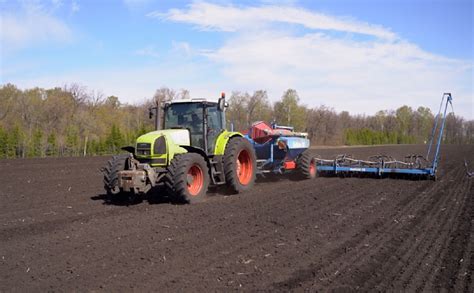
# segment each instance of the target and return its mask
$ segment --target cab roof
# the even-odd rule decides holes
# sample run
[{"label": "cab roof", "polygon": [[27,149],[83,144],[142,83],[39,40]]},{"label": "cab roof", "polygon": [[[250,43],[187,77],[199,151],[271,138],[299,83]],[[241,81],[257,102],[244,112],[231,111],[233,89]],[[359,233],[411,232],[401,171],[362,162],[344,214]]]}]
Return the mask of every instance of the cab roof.
[{"label": "cab roof", "polygon": [[189,99],[173,100],[165,103],[169,105],[173,104],[186,103],[200,103],[213,104],[217,104],[217,101],[203,98],[192,98],[194,99]]}]

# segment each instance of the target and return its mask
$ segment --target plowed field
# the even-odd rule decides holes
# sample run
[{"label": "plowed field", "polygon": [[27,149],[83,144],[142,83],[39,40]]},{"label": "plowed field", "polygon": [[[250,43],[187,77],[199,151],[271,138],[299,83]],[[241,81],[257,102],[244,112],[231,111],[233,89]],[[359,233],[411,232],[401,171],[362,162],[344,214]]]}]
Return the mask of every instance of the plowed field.
[{"label": "plowed field", "polygon": [[[463,165],[464,157],[474,165],[474,146],[444,146],[442,150],[441,165],[437,182],[391,179],[318,177],[314,180],[296,181],[288,178],[259,180],[251,192],[229,196],[219,190],[210,192],[208,201],[193,205],[175,205],[158,196],[152,196],[135,205],[105,204],[100,169],[106,162],[107,157],[10,160],[0,160],[0,291],[215,291],[290,291],[338,289],[356,290],[435,291],[443,289],[470,292],[474,292],[474,178],[467,179]],[[332,149],[315,149],[313,153],[328,157],[343,152],[362,158],[383,153],[401,158],[404,154],[423,153],[424,146],[389,146],[383,147]]]}]

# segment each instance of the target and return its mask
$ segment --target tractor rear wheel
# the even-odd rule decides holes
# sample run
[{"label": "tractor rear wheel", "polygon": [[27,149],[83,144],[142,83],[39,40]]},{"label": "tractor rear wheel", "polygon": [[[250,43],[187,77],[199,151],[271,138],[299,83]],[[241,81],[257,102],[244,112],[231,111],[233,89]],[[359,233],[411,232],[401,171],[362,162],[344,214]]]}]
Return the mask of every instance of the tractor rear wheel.
[{"label": "tractor rear wheel", "polygon": [[312,179],[316,177],[317,169],[316,165],[316,161],[314,158],[308,151],[305,151],[298,157],[297,162],[297,172],[300,178],[305,179]]},{"label": "tractor rear wheel", "polygon": [[176,155],[168,168],[168,172],[165,177],[165,185],[168,189],[168,193],[174,197],[178,203],[196,203],[202,201],[206,195],[210,181],[208,167],[206,162],[202,156],[196,153],[184,153],[186,154]]},{"label": "tractor rear wheel", "polygon": [[251,189],[254,183],[256,176],[256,157],[255,150],[247,139],[240,137],[235,137],[230,139],[226,147],[223,159],[226,182],[232,192],[237,193]]}]

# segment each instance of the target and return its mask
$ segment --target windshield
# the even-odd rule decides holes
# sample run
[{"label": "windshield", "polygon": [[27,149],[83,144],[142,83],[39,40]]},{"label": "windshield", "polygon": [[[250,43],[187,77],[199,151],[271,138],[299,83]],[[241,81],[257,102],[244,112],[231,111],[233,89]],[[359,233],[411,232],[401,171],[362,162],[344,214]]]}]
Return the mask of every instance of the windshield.
[{"label": "windshield", "polygon": [[186,128],[193,132],[202,132],[203,123],[202,122],[203,112],[202,104],[198,103],[176,103],[168,106],[166,110],[165,119],[165,128],[173,128],[177,127]]}]

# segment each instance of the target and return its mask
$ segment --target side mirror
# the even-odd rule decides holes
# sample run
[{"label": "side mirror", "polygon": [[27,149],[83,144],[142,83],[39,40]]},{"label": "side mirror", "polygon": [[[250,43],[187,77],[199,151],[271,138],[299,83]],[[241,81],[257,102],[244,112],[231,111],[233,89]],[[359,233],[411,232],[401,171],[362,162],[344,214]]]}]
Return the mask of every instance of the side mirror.
[{"label": "side mirror", "polygon": [[222,93],[221,98],[219,98],[218,103],[218,110],[222,112],[224,111],[227,103],[225,101],[225,93]]}]

